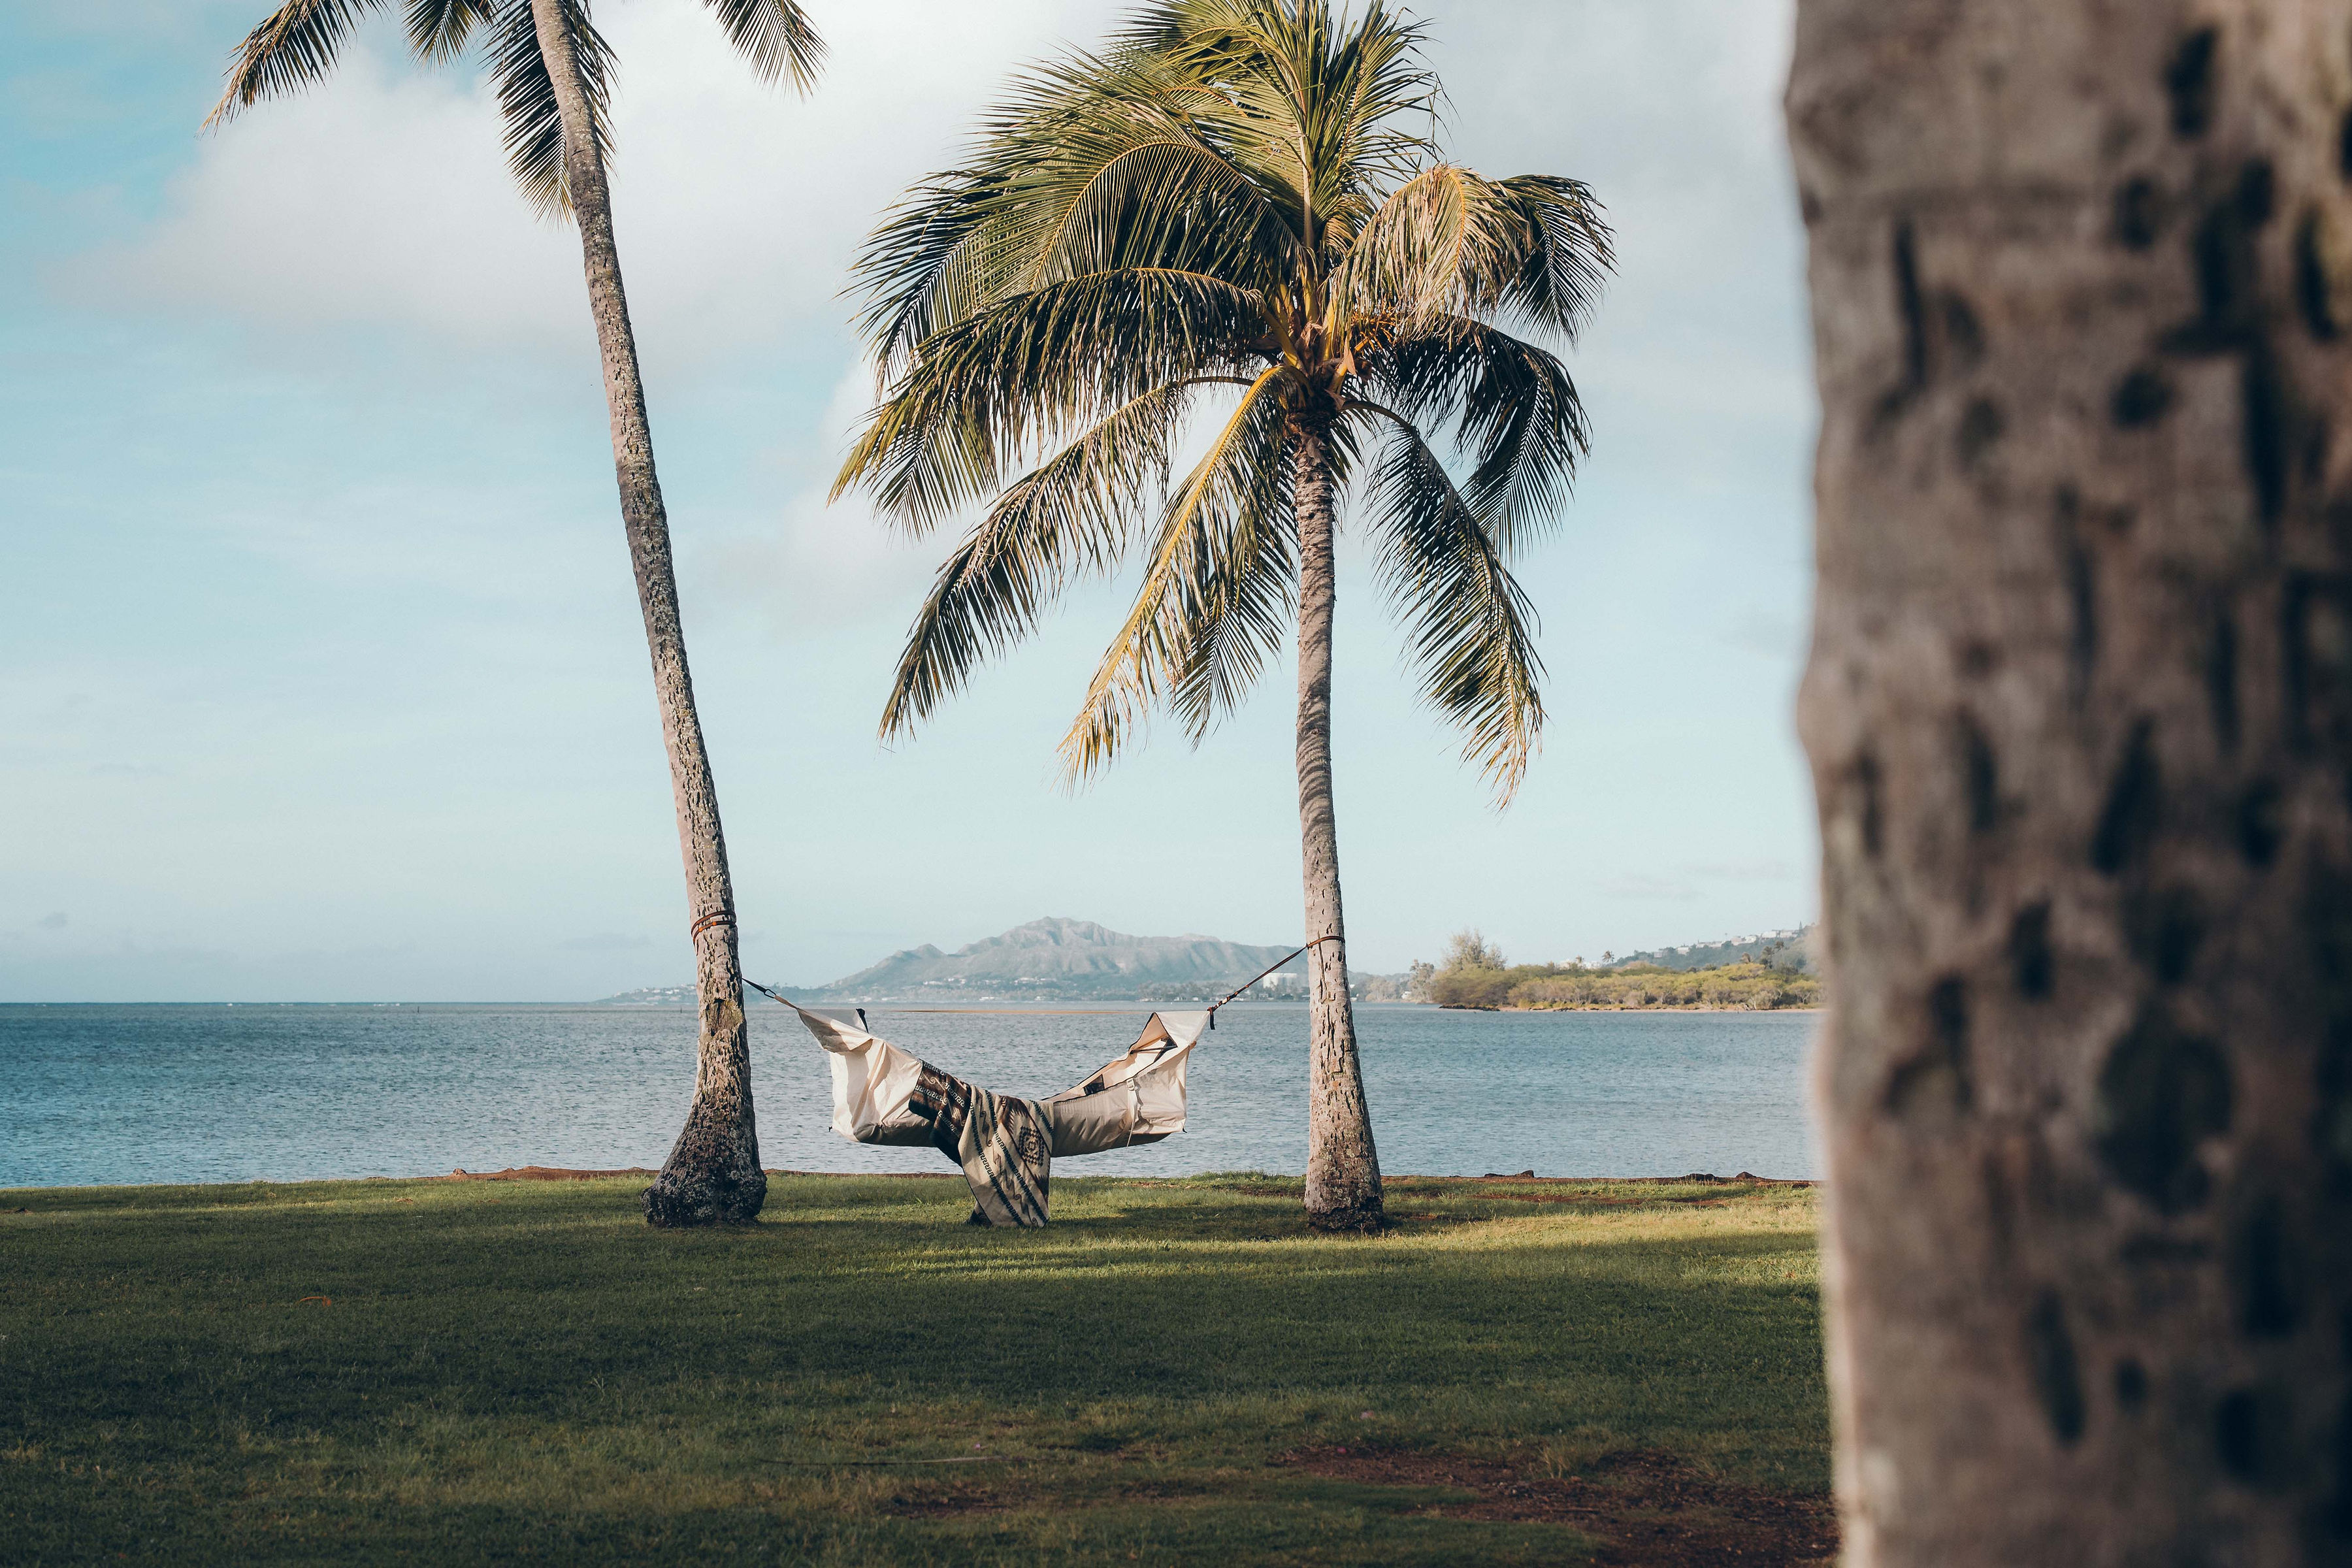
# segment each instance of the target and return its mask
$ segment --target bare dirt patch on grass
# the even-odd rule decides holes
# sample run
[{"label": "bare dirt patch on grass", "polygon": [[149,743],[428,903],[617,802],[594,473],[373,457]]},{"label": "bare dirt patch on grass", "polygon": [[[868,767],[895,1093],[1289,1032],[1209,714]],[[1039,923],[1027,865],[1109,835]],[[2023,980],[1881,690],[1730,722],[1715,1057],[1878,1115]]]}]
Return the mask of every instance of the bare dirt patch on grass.
[{"label": "bare dirt patch on grass", "polygon": [[[990,1482],[974,1479],[949,1481],[933,1486],[909,1485],[891,1495],[883,1510],[896,1517],[938,1519],[1003,1513],[1017,1509],[1057,1501],[1066,1507],[1071,1500],[1002,1481]],[[1215,1495],[1213,1487],[1181,1479],[1150,1479],[1115,1483],[1093,1500],[1122,1503],[1185,1501]]]},{"label": "bare dirt patch on grass", "polygon": [[1016,1505],[1017,1498],[1001,1489],[980,1485],[953,1485],[933,1489],[903,1490],[893,1494],[883,1506],[883,1511],[898,1518],[942,1519],[1005,1512]]},{"label": "bare dirt patch on grass", "polygon": [[1471,1500],[1435,1502],[1420,1510],[1455,1518],[1563,1524],[1604,1542],[1594,1561],[1610,1568],[1791,1568],[1832,1563],[1838,1547],[1833,1506],[1826,1497],[1788,1496],[1708,1477],[1672,1455],[1630,1450],[1604,1456],[1577,1475],[1551,1477],[1505,1460],[1370,1446],[1296,1449],[1277,1462],[1310,1474],[1367,1485],[1444,1489],[1474,1494]]}]

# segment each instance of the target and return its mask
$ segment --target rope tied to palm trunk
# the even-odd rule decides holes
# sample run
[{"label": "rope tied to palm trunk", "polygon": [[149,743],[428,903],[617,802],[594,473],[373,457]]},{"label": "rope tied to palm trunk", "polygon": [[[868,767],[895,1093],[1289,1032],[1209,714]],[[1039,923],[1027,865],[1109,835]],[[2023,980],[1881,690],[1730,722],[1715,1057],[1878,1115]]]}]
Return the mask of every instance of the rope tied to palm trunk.
[{"label": "rope tied to palm trunk", "polygon": [[1322,944],[1340,940],[1338,933],[1330,933],[1312,940],[1261,972],[1244,984],[1212,1005],[1208,1010],[1210,1029],[1213,1032],[1215,1013],[1223,1005],[1233,1001],[1297,957]]}]

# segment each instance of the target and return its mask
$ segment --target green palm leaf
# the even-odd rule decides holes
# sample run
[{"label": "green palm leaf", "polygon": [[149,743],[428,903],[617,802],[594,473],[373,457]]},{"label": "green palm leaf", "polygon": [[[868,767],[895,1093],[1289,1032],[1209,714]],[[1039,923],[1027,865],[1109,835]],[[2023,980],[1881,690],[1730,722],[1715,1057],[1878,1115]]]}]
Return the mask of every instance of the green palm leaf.
[{"label": "green palm leaf", "polygon": [[[504,138],[509,169],[536,211],[548,217],[568,215],[572,205],[564,168],[563,137],[552,82],[541,49],[529,0],[502,0],[488,59],[505,125]],[[565,33],[578,60],[597,151],[608,162],[611,155],[610,107],[614,61],[613,50],[591,22],[583,0],[562,0]]]},{"label": "green palm leaf", "polygon": [[1251,384],[1209,447],[1165,507],[1142,586],[1127,620],[1100,661],[1080,711],[1060,746],[1065,779],[1078,784],[1109,763],[1142,728],[1155,701],[1180,684],[1198,660],[1201,635],[1212,629],[1201,589],[1213,585],[1220,573],[1249,570],[1232,558],[1236,531],[1266,521],[1265,469],[1281,456],[1279,370],[1268,369]]},{"label": "green palm leaf", "polygon": [[495,12],[494,0],[409,0],[404,19],[412,47],[420,59],[432,64],[453,59],[462,52],[476,26],[491,24]]},{"label": "green palm leaf", "polygon": [[826,48],[808,17],[793,0],[706,0],[730,37],[766,82],[787,78],[798,90],[805,91],[813,86]]},{"label": "green palm leaf", "polygon": [[1391,340],[1366,356],[1360,366],[1365,383],[1416,426],[1454,426],[1455,445],[1467,451],[1475,466],[1462,488],[1466,503],[1507,558],[1516,556],[1535,536],[1557,524],[1570,491],[1577,464],[1589,448],[1590,433],[1580,400],[1566,369],[1556,357],[1495,327],[1467,318],[1441,317],[1422,332]]},{"label": "green palm leaf", "polygon": [[1251,297],[1213,277],[1134,268],[1045,285],[934,335],[861,432],[835,486],[835,496],[860,483],[872,487],[882,511],[919,536],[994,489],[1012,452],[1055,442],[1160,385],[1232,373],[1237,362],[1232,340],[1255,324],[1257,309]]},{"label": "green palm leaf", "polygon": [[1523,589],[1508,571],[1496,540],[1479,521],[1417,429],[1394,412],[1360,403],[1359,408],[1391,420],[1392,435],[1374,479],[1370,503],[1383,589],[1408,624],[1408,659],[1420,671],[1425,700],[1466,734],[1463,755],[1490,781],[1499,805],[1514,797],[1538,745],[1543,714],[1538,686],[1542,666],[1533,646],[1535,616]]},{"label": "green palm leaf", "polygon": [[[1270,405],[1264,422],[1272,426],[1234,446],[1223,487],[1232,498],[1229,510],[1212,520],[1219,525],[1195,554],[1182,583],[1182,630],[1167,701],[1195,746],[1242,702],[1288,632],[1297,610],[1297,541],[1292,520],[1294,465],[1279,427],[1280,413]],[[1333,444],[1345,447],[1345,427],[1339,428]]]},{"label": "green palm leaf", "polygon": [[1375,314],[1398,314],[1422,329],[1442,317],[1502,315],[1573,338],[1589,315],[1613,256],[1613,240],[1586,187],[1577,182],[1533,175],[1492,182],[1459,166],[1440,163],[1400,185],[1363,227],[1339,272],[1339,286],[1352,307]]},{"label": "green palm leaf", "polygon": [[319,81],[331,72],[350,33],[366,14],[382,9],[386,0],[289,0],[248,34],[233,53],[226,90],[205,121],[206,128],[227,121],[239,110],[265,98],[279,96]]},{"label": "green palm leaf", "polygon": [[1129,498],[1147,487],[1166,487],[1172,442],[1199,380],[1156,387],[1126,404],[1038,468],[1009,487],[943,563],[908,638],[880,728],[884,740],[909,729],[965,681],[980,663],[1029,632],[1072,575],[1107,570],[1128,546],[1133,518]]}]

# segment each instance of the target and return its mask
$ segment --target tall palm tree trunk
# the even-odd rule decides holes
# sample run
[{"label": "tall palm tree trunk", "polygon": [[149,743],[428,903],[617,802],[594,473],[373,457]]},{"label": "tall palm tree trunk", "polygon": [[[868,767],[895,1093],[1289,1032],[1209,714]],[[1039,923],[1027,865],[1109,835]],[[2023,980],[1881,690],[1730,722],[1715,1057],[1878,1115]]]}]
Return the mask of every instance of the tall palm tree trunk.
[{"label": "tall palm tree trunk", "polygon": [[1838,1484],[1850,1568],[2113,1568],[2143,1563],[2339,1564],[2352,1561],[2352,11],[2340,0],[1801,0],[1788,114],[1807,225],[1822,423],[1814,642],[1800,710],[1820,802],[1832,1007],[1813,1066],[1829,1181],[1823,1247]]},{"label": "tall palm tree trunk", "polygon": [[622,512],[655,675],[693,921],[699,1027],[696,1094],[688,1120],[658,1178],[644,1195],[647,1221],[663,1226],[751,1220],[763,1205],[767,1183],[759,1160],[732,895],[715,788],[695,705],[678,608],[669,538],[613,229],[608,188],[561,0],[530,0],[539,44],[552,82],[563,133],[567,185],[582,241],[588,291],[602,355]]},{"label": "tall palm tree trunk", "polygon": [[1361,1076],[1349,989],[1333,794],[1330,744],[1330,674],[1336,590],[1334,497],[1325,427],[1308,423],[1297,435],[1295,500],[1300,550],[1297,745],[1307,938],[1331,937],[1307,953],[1310,986],[1309,1137],[1305,1201],[1311,1223],[1325,1228],[1357,1229],[1379,1226],[1382,1212],[1381,1183]]}]

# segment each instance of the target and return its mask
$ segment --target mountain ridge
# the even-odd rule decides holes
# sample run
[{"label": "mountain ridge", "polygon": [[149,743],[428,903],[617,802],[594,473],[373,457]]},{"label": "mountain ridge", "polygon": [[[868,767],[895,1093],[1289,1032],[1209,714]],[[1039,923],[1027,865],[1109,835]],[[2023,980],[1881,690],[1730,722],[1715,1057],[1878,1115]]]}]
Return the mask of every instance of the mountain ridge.
[{"label": "mountain ridge", "polygon": [[1140,989],[1231,990],[1289,954],[1289,947],[1242,943],[1196,933],[1160,937],[1130,935],[1089,921],[1045,916],[948,952],[929,942],[897,953],[819,988],[820,994],[878,999],[909,994],[971,994],[1024,996],[1048,992],[1135,995]]}]

